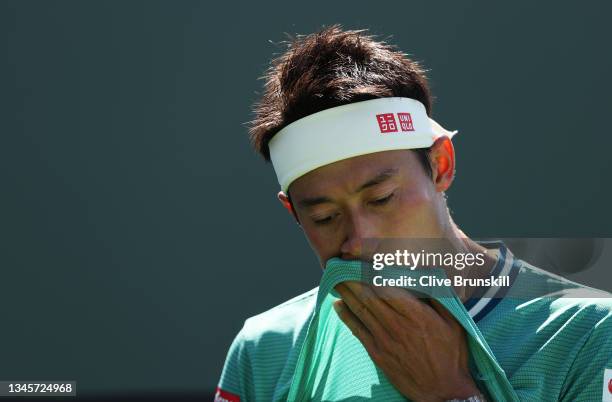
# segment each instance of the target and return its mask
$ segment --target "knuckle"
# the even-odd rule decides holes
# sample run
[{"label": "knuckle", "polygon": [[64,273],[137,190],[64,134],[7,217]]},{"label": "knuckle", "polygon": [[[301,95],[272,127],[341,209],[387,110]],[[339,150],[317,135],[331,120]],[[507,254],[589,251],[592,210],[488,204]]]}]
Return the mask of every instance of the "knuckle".
[{"label": "knuckle", "polygon": [[382,359],[382,354],[376,349],[374,349],[369,351],[369,354],[373,361],[377,363],[381,361]]},{"label": "knuckle", "polygon": [[367,308],[364,304],[360,304],[357,308],[357,315],[361,317],[366,317],[369,313],[368,309]]},{"label": "knuckle", "polygon": [[385,336],[378,338],[377,341],[377,349],[380,354],[380,351],[393,351],[394,347],[394,342],[389,338]]},{"label": "knuckle", "polygon": [[406,318],[405,317],[400,315],[401,316],[394,317],[390,317],[390,318],[385,321],[387,321],[390,334],[396,336],[401,336],[405,331],[404,327],[405,327]]}]

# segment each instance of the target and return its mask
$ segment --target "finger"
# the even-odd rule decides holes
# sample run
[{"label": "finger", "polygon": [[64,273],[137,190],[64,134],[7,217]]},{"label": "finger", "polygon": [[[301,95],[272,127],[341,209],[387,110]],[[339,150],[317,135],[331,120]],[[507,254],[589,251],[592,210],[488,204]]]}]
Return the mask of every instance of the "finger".
[{"label": "finger", "polygon": [[365,303],[360,300],[349,288],[346,283],[342,283],[335,287],[337,291],[341,296],[343,301],[348,308],[356,317],[369,331],[375,338],[384,335],[384,328]]},{"label": "finger", "polygon": [[372,335],[362,322],[357,318],[342,300],[337,300],[332,304],[339,317],[349,329],[351,332],[364,346],[368,350],[374,347],[374,340]]},{"label": "finger", "polygon": [[376,321],[375,324],[379,324],[381,328],[377,325],[375,326],[365,323],[373,335],[375,344],[381,347],[388,345],[384,340],[401,340],[404,335],[404,329],[401,324],[406,318],[400,314],[387,303],[381,299],[371,286],[357,281],[348,281],[343,283],[348,290],[369,310]]},{"label": "finger", "polygon": [[428,307],[427,305],[407,290],[402,288],[390,287],[387,286],[383,287],[373,287],[374,290],[378,297],[386,303],[397,312],[403,316],[408,317],[413,317],[416,313],[417,315],[423,312],[423,309]]},{"label": "finger", "polygon": [[431,307],[435,310],[442,319],[448,323],[453,325],[457,325],[461,326],[457,321],[453,315],[438,301],[434,299],[431,299],[430,302]]},{"label": "finger", "polygon": [[398,319],[397,312],[392,308],[376,294],[373,288],[366,284],[355,281],[348,281],[343,283],[363,305],[364,304],[377,320],[381,324],[387,329],[391,329]]}]

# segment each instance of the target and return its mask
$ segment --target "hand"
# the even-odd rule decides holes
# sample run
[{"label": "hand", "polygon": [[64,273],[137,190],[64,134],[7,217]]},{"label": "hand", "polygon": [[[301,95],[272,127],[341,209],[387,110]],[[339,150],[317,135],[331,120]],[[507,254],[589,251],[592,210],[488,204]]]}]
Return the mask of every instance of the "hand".
[{"label": "hand", "polygon": [[385,287],[374,287],[358,282],[351,281],[339,284],[335,288],[342,298],[335,302],[334,306],[340,318],[363,345],[372,359],[385,374],[393,385],[405,396],[415,401],[442,401],[456,398],[463,399],[480,393],[471,376],[468,367],[468,352],[464,329],[444,307],[431,298],[431,306],[420,300],[404,289]]}]

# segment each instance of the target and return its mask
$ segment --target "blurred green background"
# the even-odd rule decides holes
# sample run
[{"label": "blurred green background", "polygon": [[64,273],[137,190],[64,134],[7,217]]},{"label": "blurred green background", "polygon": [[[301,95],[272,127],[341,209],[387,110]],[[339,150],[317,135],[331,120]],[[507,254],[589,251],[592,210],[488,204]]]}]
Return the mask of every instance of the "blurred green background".
[{"label": "blurred green background", "polygon": [[301,232],[276,201],[277,184],[273,171],[250,149],[245,128],[270,58],[283,50],[284,32],[306,34],[337,22],[350,29],[368,28],[426,65],[435,97],[433,117],[450,129],[456,129],[457,178],[447,197],[455,219],[467,235],[479,237],[612,236],[610,204],[612,56],[610,51],[612,3],[603,1],[421,2],[338,2],[70,1],[0,1],[0,273],[0,380],[77,380],[79,395],[91,395],[181,391],[200,395],[215,388],[228,346],[246,318],[316,286],[321,271]]}]

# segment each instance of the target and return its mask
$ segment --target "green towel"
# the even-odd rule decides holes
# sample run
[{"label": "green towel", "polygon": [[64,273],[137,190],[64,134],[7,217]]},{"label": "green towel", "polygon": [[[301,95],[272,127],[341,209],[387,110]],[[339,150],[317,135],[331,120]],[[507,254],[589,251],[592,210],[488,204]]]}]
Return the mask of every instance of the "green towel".
[{"label": "green towel", "polygon": [[[361,261],[348,261],[335,258],[328,261],[319,287],[314,315],[309,325],[305,340],[300,352],[288,396],[288,401],[359,401],[363,400],[400,401],[406,400],[388,380],[384,374],[373,362],[362,345],[338,317],[332,306],[334,301],[339,299],[333,289],[337,284],[347,281],[358,281],[368,283]],[[405,288],[427,294],[440,302],[457,320],[465,328],[470,355],[470,365],[473,377],[480,388],[494,400],[501,401],[519,401],[516,394],[481,333],[452,288],[431,288],[416,286]],[[389,278],[398,278],[403,275],[413,277],[421,276],[422,272],[398,268],[382,270],[376,274]],[[443,269],[430,269],[427,274],[440,278],[447,278]]]}]

